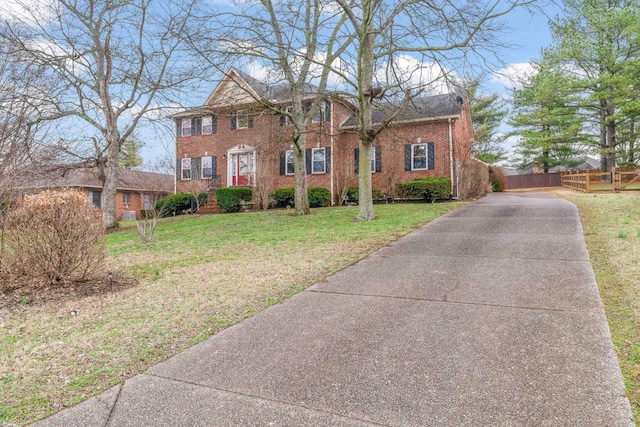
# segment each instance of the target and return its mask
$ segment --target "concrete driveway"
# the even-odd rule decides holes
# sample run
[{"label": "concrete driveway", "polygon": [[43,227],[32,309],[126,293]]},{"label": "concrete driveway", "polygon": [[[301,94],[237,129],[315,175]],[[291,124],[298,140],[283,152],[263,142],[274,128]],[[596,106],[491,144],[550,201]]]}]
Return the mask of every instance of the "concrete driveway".
[{"label": "concrete driveway", "polygon": [[632,415],[586,248],[576,206],[547,193],[498,193],[461,208],[382,249],[367,258],[303,292],[231,328],[108,391],[37,424],[41,426],[527,426],[633,426]]}]

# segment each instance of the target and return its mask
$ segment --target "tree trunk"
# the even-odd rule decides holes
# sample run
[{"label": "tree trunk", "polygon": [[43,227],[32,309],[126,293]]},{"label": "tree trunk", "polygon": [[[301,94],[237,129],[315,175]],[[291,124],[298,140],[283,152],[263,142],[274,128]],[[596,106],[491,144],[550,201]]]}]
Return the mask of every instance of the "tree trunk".
[{"label": "tree trunk", "polygon": [[119,175],[119,164],[120,142],[119,133],[116,129],[112,129],[107,136],[108,144],[105,172],[105,180],[103,184],[103,203],[102,207],[103,213],[103,223],[107,229],[112,229],[116,228],[118,224],[117,220],[116,199],[117,190]]},{"label": "tree trunk", "polygon": [[310,213],[309,203],[307,191],[306,151],[306,138],[304,134],[301,134],[294,143],[294,159],[295,195],[294,199],[296,215],[305,215]]},{"label": "tree trunk", "polygon": [[[359,114],[360,118],[359,135],[359,212],[357,218],[358,221],[366,221],[373,220],[375,217],[373,206],[371,172],[370,152],[374,136],[374,132],[372,116],[372,101],[374,96],[373,85],[374,55],[375,38],[376,34],[367,29],[365,31],[366,36],[363,41],[359,53],[359,60],[361,64],[360,70],[359,93],[359,101],[360,107]],[[372,7],[371,2],[364,2],[370,7],[365,9],[370,13],[374,13],[369,9]]]}]

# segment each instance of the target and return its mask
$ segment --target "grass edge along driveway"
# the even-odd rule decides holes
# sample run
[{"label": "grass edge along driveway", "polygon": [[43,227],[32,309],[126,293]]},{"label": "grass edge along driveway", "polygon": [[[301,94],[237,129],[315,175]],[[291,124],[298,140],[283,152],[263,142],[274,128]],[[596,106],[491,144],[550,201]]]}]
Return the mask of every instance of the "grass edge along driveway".
[{"label": "grass edge along driveway", "polygon": [[197,216],[170,219],[158,225],[154,241],[146,245],[140,244],[135,230],[125,230],[107,235],[109,260],[107,268],[121,274],[136,277],[141,283],[136,287],[115,293],[57,300],[38,305],[26,304],[0,310],[0,425],[30,423],[87,399],[131,377],[222,330],[294,294],[363,258],[383,246],[461,205],[457,202],[432,204],[400,204],[375,206],[377,220],[361,223],[354,221],[357,207],[314,209],[310,215],[297,217],[284,210],[225,215]]}]

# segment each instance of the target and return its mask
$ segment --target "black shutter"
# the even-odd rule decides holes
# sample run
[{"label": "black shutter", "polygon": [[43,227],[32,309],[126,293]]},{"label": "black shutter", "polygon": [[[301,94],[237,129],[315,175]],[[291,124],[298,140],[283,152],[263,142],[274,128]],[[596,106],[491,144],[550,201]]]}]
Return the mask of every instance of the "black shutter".
[{"label": "black shutter", "polygon": [[382,166],[381,168],[382,161],[381,150],[382,146],[378,146],[376,147],[375,148],[375,172],[382,172]]},{"label": "black shutter", "polygon": [[328,147],[326,148],[325,149],[325,169],[327,173],[331,172],[331,149],[332,148]]},{"label": "black shutter", "polygon": [[212,134],[218,133],[217,132],[217,116],[213,115],[212,118]]},{"label": "black shutter", "polygon": [[248,116],[247,121],[247,127],[249,128],[253,128],[254,120],[252,116]]},{"label": "black shutter", "polygon": [[177,158],[176,163],[176,181],[177,181],[181,180],[181,158]]},{"label": "black shutter", "polygon": [[281,151],[280,154],[279,172],[281,176],[286,175],[286,151]]},{"label": "black shutter", "polygon": [[201,157],[194,157],[196,158],[192,158],[192,174],[191,179],[201,179]]},{"label": "black shutter", "polygon": [[192,135],[201,135],[202,133],[202,118],[200,117],[194,119],[193,125],[195,125],[195,134],[193,130],[192,132]]},{"label": "black shutter", "polygon": [[404,146],[405,150],[405,171],[409,171],[412,170],[411,157],[412,144],[407,144]]},{"label": "black shutter", "polygon": [[212,177],[214,180],[217,176],[217,166],[216,162],[217,160],[217,156],[212,156]]},{"label": "black shutter", "polygon": [[306,149],[305,154],[305,160],[306,172],[307,174],[312,173],[312,150],[310,149]]},{"label": "black shutter", "polygon": [[435,168],[434,143],[435,142],[430,142],[428,143],[427,143],[428,163],[428,169],[430,170],[434,170]]},{"label": "black shutter", "polygon": [[286,124],[286,116],[284,115],[280,115],[279,122],[280,127],[284,127]]},{"label": "black shutter", "polygon": [[231,117],[231,129],[233,130],[237,129],[237,117],[234,113]]},{"label": "black shutter", "polygon": [[180,120],[176,120],[176,135],[177,137],[181,137],[182,136],[181,131],[182,121]]},{"label": "black shutter", "polygon": [[359,173],[359,148],[355,148],[354,151],[354,173]]}]

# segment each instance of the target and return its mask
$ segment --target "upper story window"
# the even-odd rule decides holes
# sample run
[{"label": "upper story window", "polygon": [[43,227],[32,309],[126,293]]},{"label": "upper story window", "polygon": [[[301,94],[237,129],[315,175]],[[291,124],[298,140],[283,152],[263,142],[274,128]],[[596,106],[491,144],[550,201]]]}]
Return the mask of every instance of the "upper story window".
[{"label": "upper story window", "polygon": [[312,173],[326,173],[326,155],[325,148],[312,148]]},{"label": "upper story window", "polygon": [[206,116],[202,117],[202,133],[203,135],[214,134],[217,132],[217,117],[215,116]]},{"label": "upper story window", "polygon": [[249,110],[240,110],[233,113],[231,119],[231,129],[238,129],[253,128],[253,118],[249,114]]},{"label": "upper story window", "polygon": [[331,120],[331,103],[328,101],[322,101],[319,106],[319,108],[312,120],[312,122],[320,122],[325,121],[327,122]]},{"label": "upper story window", "polygon": [[[292,121],[290,116],[286,114],[282,114],[281,116],[280,114],[280,125],[281,127],[288,126],[292,125]],[[292,112],[292,108],[293,107],[289,106],[285,108],[285,112],[289,114],[293,113]]]},{"label": "upper story window", "polygon": [[181,136],[191,136],[192,120],[190,119],[182,119],[181,122]]},{"label": "upper story window", "polygon": [[192,159],[190,158],[182,158],[181,161],[181,179],[184,180],[189,180],[193,177],[191,175]]},{"label": "upper story window", "polygon": [[285,174],[288,175],[292,175],[295,173],[294,164],[294,157],[293,150],[287,150],[286,153],[286,165]]}]

